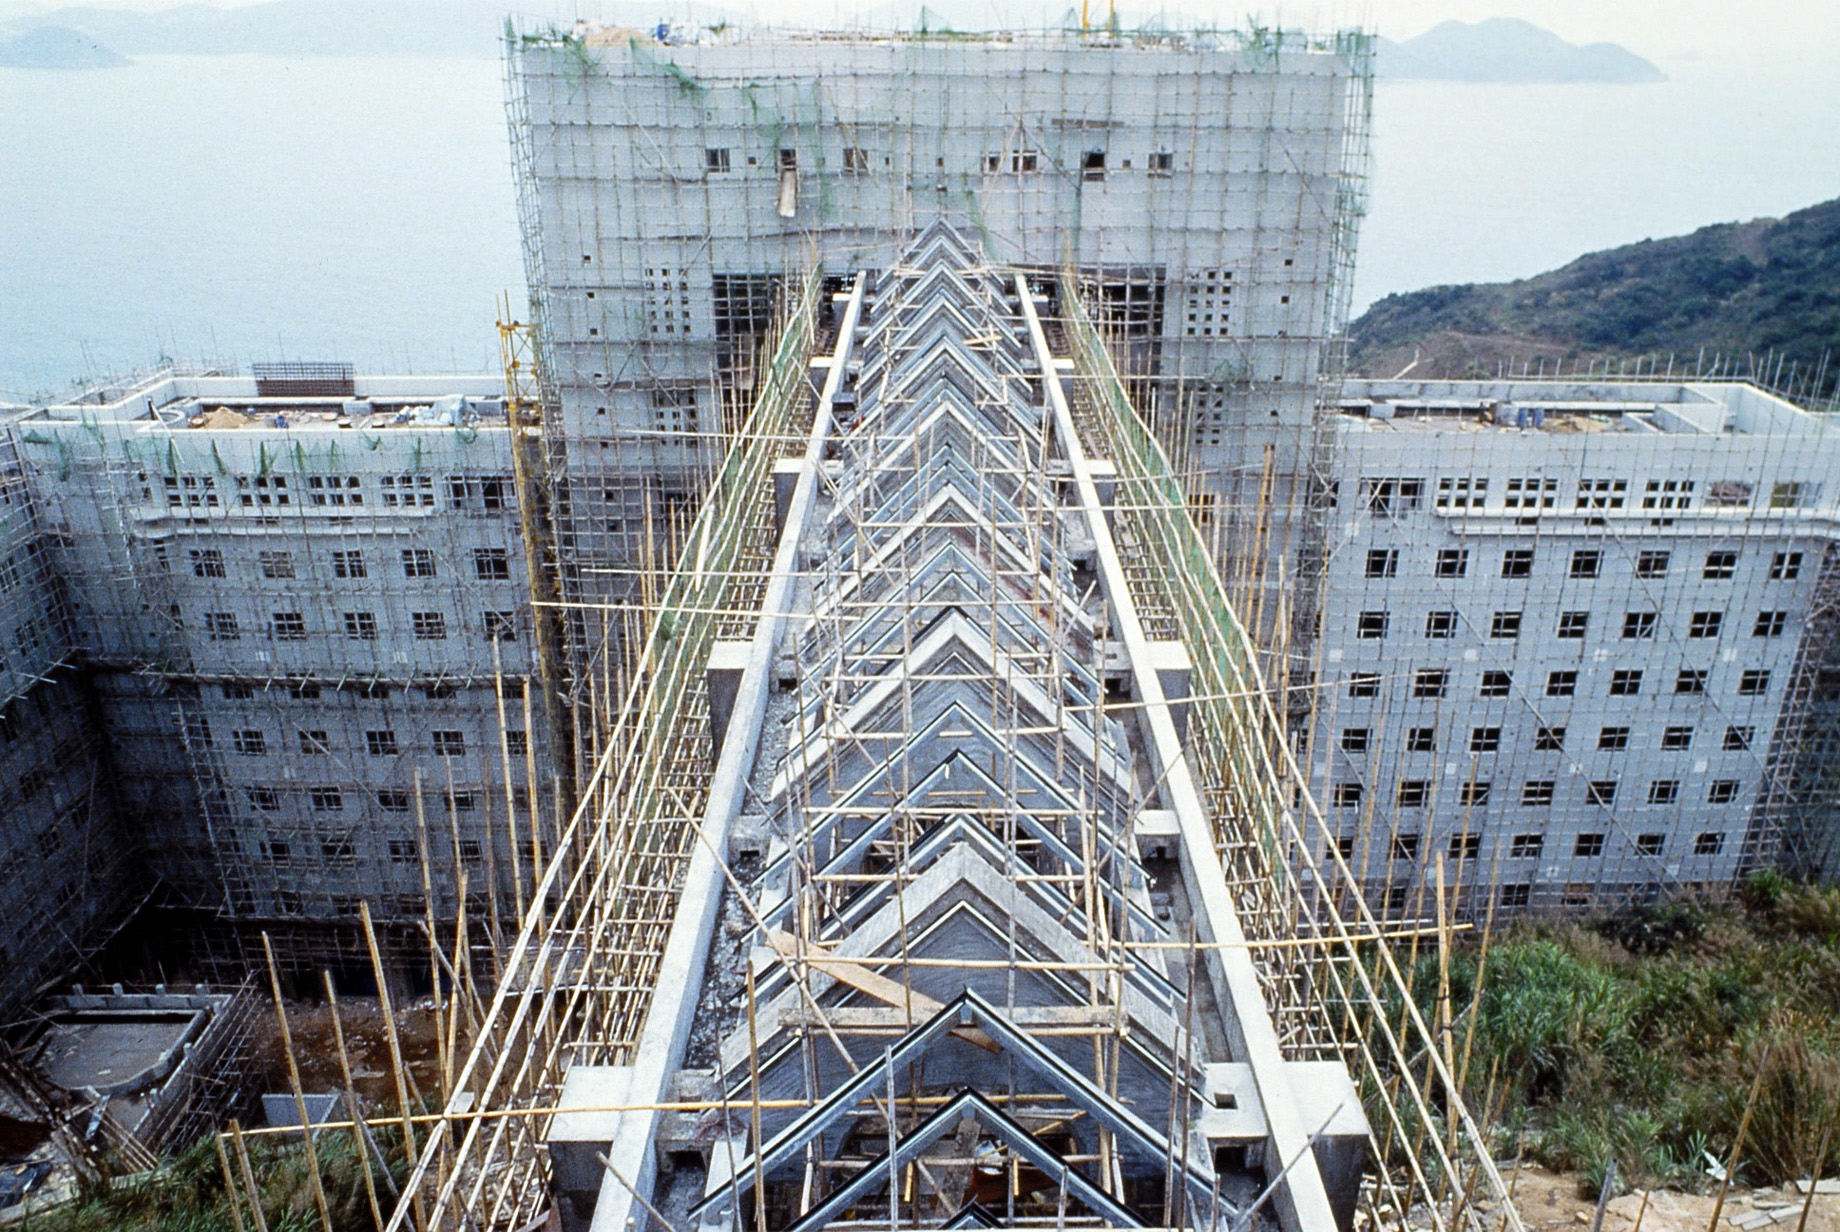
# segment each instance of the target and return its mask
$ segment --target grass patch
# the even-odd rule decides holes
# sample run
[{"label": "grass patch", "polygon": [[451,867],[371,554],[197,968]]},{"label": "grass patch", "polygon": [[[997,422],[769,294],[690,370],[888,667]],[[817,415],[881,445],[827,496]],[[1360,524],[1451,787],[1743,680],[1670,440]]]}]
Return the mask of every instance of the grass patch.
[{"label": "grass patch", "polygon": [[[1799,886],[1767,873],[1748,881],[1736,904],[1713,907],[1676,903],[1637,908],[1592,923],[1524,924],[1497,936],[1487,955],[1482,998],[1455,1026],[1473,1050],[1468,1098],[1478,1110],[1500,1106],[1507,1147],[1551,1168],[1577,1171],[1593,1193],[1612,1157],[1631,1184],[1692,1186],[1705,1180],[1703,1152],[1727,1160],[1756,1075],[1763,1073],[1737,1174],[1744,1184],[1775,1184],[1840,1168],[1840,1141],[1815,1160],[1825,1130],[1840,1115],[1840,887]],[[1469,947],[1452,958],[1453,1004],[1466,1008],[1472,1000],[1479,952]],[[1421,957],[1413,985],[1429,1019],[1437,979],[1435,955]]]},{"label": "grass patch", "polygon": [[[207,1137],[151,1172],[104,1180],[85,1181],[72,1201],[49,1211],[24,1217],[13,1227],[21,1232],[194,1232],[235,1232],[236,1226],[226,1199],[223,1173],[211,1138]],[[305,1154],[297,1145],[283,1145],[280,1139],[265,1136],[245,1139],[270,1232],[317,1232],[320,1228]],[[337,1232],[374,1232],[360,1164],[349,1131],[328,1129],[320,1132],[316,1145],[322,1182]],[[394,1183],[401,1184],[400,1133],[373,1127],[373,1135],[390,1163]],[[386,1218],[389,1212],[391,1187],[373,1161],[372,1174]],[[252,1232],[246,1196],[239,1190],[244,1232]]]}]

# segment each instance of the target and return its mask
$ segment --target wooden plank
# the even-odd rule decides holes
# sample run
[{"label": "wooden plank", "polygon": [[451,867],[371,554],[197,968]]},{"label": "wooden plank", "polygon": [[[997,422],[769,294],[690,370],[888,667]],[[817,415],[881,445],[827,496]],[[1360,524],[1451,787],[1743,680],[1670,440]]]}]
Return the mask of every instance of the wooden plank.
[{"label": "wooden plank", "polygon": [[[801,945],[792,935],[776,930],[764,930],[769,944],[784,960],[805,962],[842,983],[899,1009],[908,1010],[919,1020],[931,1018],[944,1008],[940,1002],[848,959],[836,957],[814,944]],[[994,1040],[977,1027],[954,1028],[954,1034],[993,1053],[1001,1051]]]}]

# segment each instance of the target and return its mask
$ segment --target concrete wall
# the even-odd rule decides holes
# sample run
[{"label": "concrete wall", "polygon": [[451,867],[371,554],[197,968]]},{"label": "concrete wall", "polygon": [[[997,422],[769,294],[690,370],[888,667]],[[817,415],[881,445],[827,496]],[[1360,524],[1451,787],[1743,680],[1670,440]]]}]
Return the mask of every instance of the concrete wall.
[{"label": "concrete wall", "polygon": [[[503,914],[513,914],[511,830],[526,884],[532,864],[527,758],[549,765],[546,729],[526,730],[520,690],[533,671],[532,614],[503,412],[456,426],[357,428],[297,416],[291,426],[185,427],[198,408],[253,398],[253,381],[157,381],[110,405],[52,408],[17,425],[14,436],[68,615],[68,648],[83,668],[67,700],[92,708],[111,749],[110,773],[148,880],[157,877],[178,900],[235,925],[270,921],[348,931],[362,898],[383,921],[421,918],[424,851],[443,916],[456,907],[456,866],[466,867],[473,905],[483,919],[495,887]],[[495,647],[506,683],[514,827],[507,826],[507,789],[494,678]],[[426,397],[491,382],[446,379],[445,385],[411,380],[378,386],[384,395]],[[418,770],[428,834],[423,843],[414,793]]]},{"label": "concrete wall", "polygon": [[[769,33],[685,46],[609,29],[578,38],[536,36],[511,43],[512,107],[529,282],[561,408],[550,434],[573,492],[560,529],[565,576],[574,595],[607,598],[644,543],[641,527],[696,497],[722,425],[720,368],[747,352],[747,326],[724,327],[725,290],[741,277],[777,279],[820,265],[833,275],[886,266],[909,235],[941,216],[978,235],[993,260],[1051,270],[1074,264],[1100,319],[1136,319],[1125,347],[1137,372],[1161,378],[1145,390],[1193,456],[1195,486],[1213,493],[1225,517],[1255,510],[1269,450],[1282,512],[1304,473],[1324,339],[1337,328],[1337,280],[1358,213],[1359,183],[1348,174],[1365,157],[1366,41],[1359,36],[1271,45],[1222,35],[1082,39],[1053,35],[961,39],[804,37]],[[1268,538],[1278,553],[1292,544],[1288,525]]]},{"label": "concrete wall", "polygon": [[142,881],[131,872],[133,840],[120,821],[104,737],[79,677],[64,670],[0,704],[0,1018],[19,1010],[34,990],[63,976],[108,925],[119,922]]},{"label": "concrete wall", "polygon": [[[1785,405],[1787,418],[1766,436],[1725,432],[1730,415],[1712,415],[1705,431],[1652,432],[1649,418],[1550,416],[1543,431],[1483,426],[1495,411],[1339,419],[1334,458],[1339,490],[1331,533],[1311,758],[1317,792],[1347,841],[1350,861],[1378,888],[1415,886],[1441,853],[1450,873],[1509,907],[1604,901],[1657,888],[1721,884],[1774,853],[1776,818],[1761,807],[1776,763],[1800,737],[1801,673],[1840,488],[1823,480],[1840,454],[1840,437]],[[1570,390],[1571,400],[1642,400],[1643,390]],[[1379,483],[1417,482],[1417,496],[1379,493]],[[1703,691],[1682,691],[1681,672],[1704,672]],[[1800,483],[1800,504],[1773,509],[1789,485]],[[1446,553],[1467,553],[1461,574],[1439,560]],[[1562,622],[1583,619],[1582,637],[1562,637]],[[1438,693],[1422,674],[1442,671],[1448,681]],[[1472,398],[1476,392],[1445,387],[1429,393]],[[1506,558],[1531,553],[1524,575]],[[1473,855],[1463,856],[1463,832],[1477,837]],[[1563,729],[1563,741],[1540,739],[1541,729]]]}]

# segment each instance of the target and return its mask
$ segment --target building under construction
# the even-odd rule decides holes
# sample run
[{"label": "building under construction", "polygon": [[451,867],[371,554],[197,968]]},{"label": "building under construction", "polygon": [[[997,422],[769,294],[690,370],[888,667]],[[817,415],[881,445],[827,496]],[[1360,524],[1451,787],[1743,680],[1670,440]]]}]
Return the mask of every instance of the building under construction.
[{"label": "building under construction", "polygon": [[266,930],[298,969],[369,970],[356,916],[367,901],[395,963],[413,951],[425,973],[429,929],[449,930],[461,905],[494,944],[516,926],[568,787],[556,780],[541,687],[533,682],[535,630],[500,378],[359,380],[343,365],[292,366],[236,377],[167,373],[16,417],[5,440],[22,493],[12,509],[15,545],[7,565],[15,695],[6,712],[19,806],[8,813],[7,928],[16,929],[7,999],[29,995],[39,963],[53,980],[148,897],[164,923],[162,966],[239,983]]},{"label": "building under construction", "polygon": [[1337,366],[1367,149],[1369,40],[1271,31],[948,35],[641,33],[589,27],[509,35],[509,110],[532,308],[505,323],[502,377],[361,377],[344,364],[260,364],[250,374],[167,371],[8,415],[0,441],[0,751],[9,806],[0,822],[0,1006],[32,1004],[143,911],[165,960],[235,986],[268,939],[283,970],[433,989],[461,1035],[392,1227],[797,1228],[832,1225],[1518,1228],[1470,1113],[1450,1022],[1423,1017],[1389,942],[1447,948],[1460,919],[1723,887],[1760,864],[1837,865],[1834,446],[1825,422],[1750,386],[1698,381],[1345,381]]},{"label": "building under construction", "polygon": [[1304,780],[1182,491],[1083,308],[1076,276],[1050,282],[991,262],[972,236],[936,221],[878,271],[861,270],[836,293],[805,277],[764,357],[759,400],[695,521],[593,776],[489,1010],[396,1214],[395,1227],[526,1227],[553,1211],[564,1227],[1093,1226],[1338,1228],[1519,1223],[1454,1081],[1454,1061],[1413,1007],[1381,931],[1311,808],[1292,809]]},{"label": "building under construction", "polygon": [[1347,380],[1325,414],[1335,505],[1325,569],[1321,628],[1309,672],[1315,719],[1306,734],[1314,793],[1335,818],[1338,843],[1376,900],[1394,913],[1419,913],[1430,866],[1441,857],[1473,908],[1613,908],[1633,899],[1719,891],[1752,870],[1780,861],[1798,872],[1840,872],[1830,779],[1840,567],[1834,544],[1840,435],[1830,422],[1749,385],[1703,381],[1487,381]]},{"label": "building under construction", "polygon": [[[1355,31],[1319,39],[1284,30],[1000,33],[967,36],[701,31],[692,39],[588,26],[514,33],[507,59],[511,130],[526,261],[545,381],[548,468],[563,598],[595,604],[628,598],[655,529],[693,510],[734,432],[776,298],[808,272],[884,268],[910,236],[937,218],[961,224],[994,260],[1052,276],[1071,266],[1149,419],[1179,444],[1200,505],[1268,510],[1264,519],[1218,519],[1219,550],[1249,595],[1279,586],[1285,556],[1314,555],[1310,468],[1325,360],[1345,314],[1364,188],[1372,39]],[[576,681],[589,677],[600,640],[592,622],[577,616],[568,645]],[[1269,627],[1279,606],[1253,602]]]}]

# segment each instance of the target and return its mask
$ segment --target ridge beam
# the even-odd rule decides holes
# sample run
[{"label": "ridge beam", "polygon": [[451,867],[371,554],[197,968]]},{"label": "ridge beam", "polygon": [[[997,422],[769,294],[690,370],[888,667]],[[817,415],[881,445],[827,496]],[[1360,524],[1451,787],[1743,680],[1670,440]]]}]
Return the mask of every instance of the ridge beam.
[{"label": "ridge beam", "polygon": [[1206,946],[1204,966],[1212,984],[1230,1046],[1249,1065],[1266,1118],[1266,1171],[1275,1184],[1273,1199],[1285,1232],[1334,1232],[1338,1224],[1313,1152],[1312,1127],[1306,1126],[1241,924],[1227,887],[1204,804],[1186,758],[1176,720],[1157,669],[1161,665],[1132,598],[1109,521],[1112,501],[1102,499],[1098,477],[1116,474],[1111,464],[1088,459],[1078,435],[1062,381],[1074,363],[1052,355],[1027,278],[1017,275],[1015,286],[1051,406],[1055,428],[1079,496],[1079,511],[1090,526],[1104,594],[1115,616],[1115,633],[1124,644],[1140,708],[1139,717],[1164,802],[1175,821],[1179,862],[1190,902],[1197,941]]},{"label": "ridge beam", "polygon": [[680,1069],[702,990],[704,970],[726,883],[720,862],[740,809],[759,744],[775,655],[797,576],[800,543],[817,501],[819,474],[833,419],[832,405],[840,389],[857,336],[867,278],[860,272],[848,299],[775,554],[751,644],[750,658],[737,682],[702,818],[658,970],[673,977],[661,978],[631,1061],[626,1099],[637,1109],[608,1115],[608,1138],[591,1232],[623,1232],[651,1221],[638,1195],[653,1193],[658,1175],[657,1131],[675,1074]]}]

